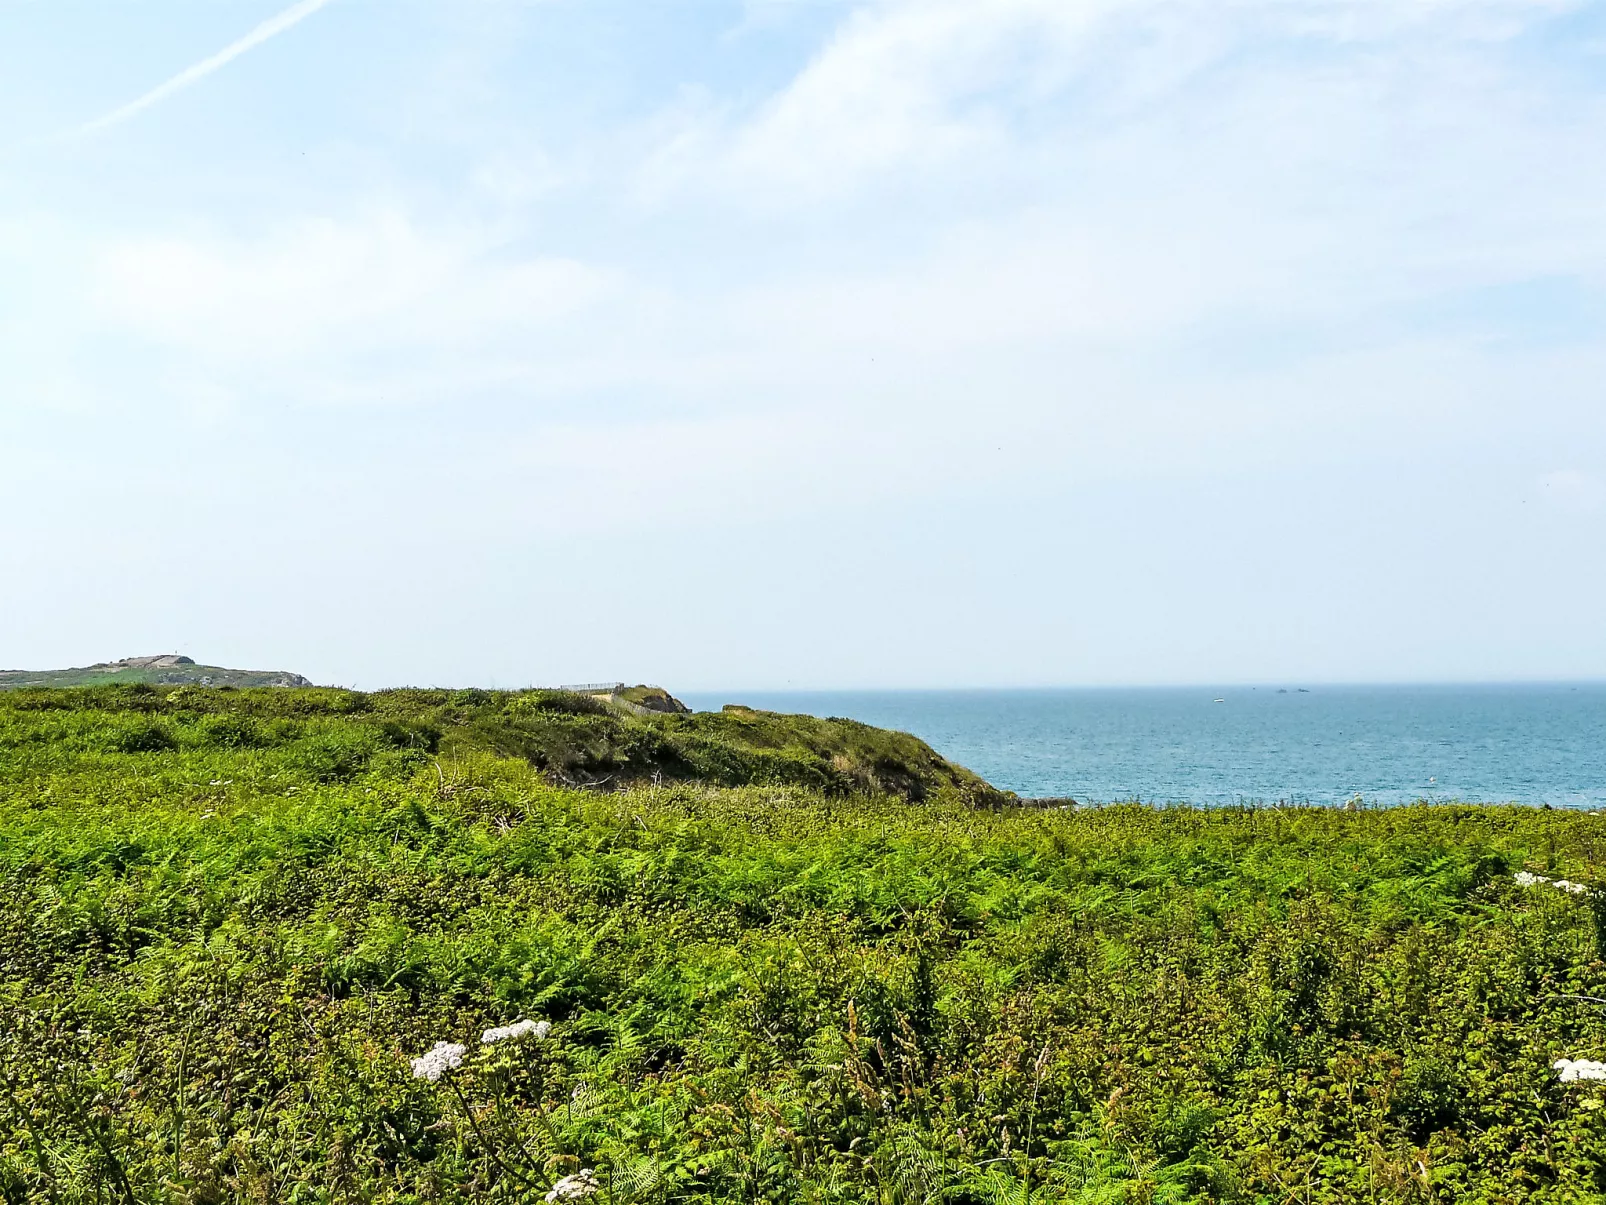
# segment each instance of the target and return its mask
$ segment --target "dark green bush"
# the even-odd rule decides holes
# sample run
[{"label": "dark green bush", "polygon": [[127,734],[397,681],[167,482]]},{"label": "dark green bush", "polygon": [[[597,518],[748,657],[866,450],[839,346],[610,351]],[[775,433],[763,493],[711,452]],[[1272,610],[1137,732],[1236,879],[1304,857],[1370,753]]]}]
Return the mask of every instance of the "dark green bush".
[{"label": "dark green bush", "polygon": [[354,726],[348,729],[320,727],[282,748],[278,756],[279,764],[294,774],[315,782],[328,783],[348,781],[364,771],[375,754],[386,744],[381,733],[375,728]]},{"label": "dark green bush", "polygon": [[124,753],[138,753],[162,751],[178,748],[178,742],[169,726],[161,721],[153,720],[130,720],[107,729],[104,747],[109,751]]},{"label": "dark green bush", "polygon": [[229,713],[203,715],[195,725],[196,734],[201,745],[205,747],[230,749],[261,747],[271,742],[259,723],[250,716]]}]

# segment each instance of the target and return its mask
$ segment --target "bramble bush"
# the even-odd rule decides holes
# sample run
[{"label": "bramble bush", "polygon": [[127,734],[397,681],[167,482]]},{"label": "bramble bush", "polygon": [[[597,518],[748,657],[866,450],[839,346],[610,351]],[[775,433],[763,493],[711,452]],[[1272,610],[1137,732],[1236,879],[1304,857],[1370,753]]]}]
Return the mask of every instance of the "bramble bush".
[{"label": "bramble bush", "polygon": [[[814,1201],[819,1202],[1582,1202],[1606,1199],[1606,1082],[1558,1076],[1555,1061],[1606,1057],[1599,816],[1518,808],[1429,805],[1388,810],[1027,808],[961,790],[968,779],[888,735],[763,714],[635,719],[568,700],[483,692],[228,691],[187,688],[0,693],[0,1199],[12,1202]],[[581,791],[554,784],[611,759],[624,790]],[[703,782],[679,772],[697,741],[729,742]]]}]

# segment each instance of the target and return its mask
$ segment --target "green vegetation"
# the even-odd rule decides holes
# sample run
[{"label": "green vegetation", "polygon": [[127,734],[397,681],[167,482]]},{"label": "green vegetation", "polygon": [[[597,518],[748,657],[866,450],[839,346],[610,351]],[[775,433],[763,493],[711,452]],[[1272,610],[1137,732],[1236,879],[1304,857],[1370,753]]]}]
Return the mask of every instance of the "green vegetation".
[{"label": "green vegetation", "polygon": [[650,711],[661,712],[686,713],[691,710],[661,687],[645,685],[623,687],[613,692],[611,697],[615,700]]},{"label": "green vegetation", "polygon": [[[391,692],[121,688],[0,694],[0,1199],[10,1202],[266,1202],[541,1201],[558,1182],[595,1202],[1584,1202],[1606,1199],[1606,1083],[1558,1083],[1553,1060],[1606,1056],[1605,975],[1601,897],[1513,881],[1520,869],[1591,884],[1605,855],[1599,816],[1512,808],[1423,807],[1381,811],[1018,808],[911,739],[849,723],[750,713],[643,716],[562,692]],[[460,1065],[417,1079],[411,1063],[440,1042],[464,1044]],[[526,1017],[553,1030],[482,1045],[481,1031]]]},{"label": "green vegetation", "polygon": [[78,668],[40,671],[0,670],[0,690],[37,687],[64,688],[88,686],[143,684],[157,686],[193,685],[242,688],[257,687],[293,687],[310,685],[306,679],[297,674],[281,671],[240,670],[199,664],[181,654],[129,658]]}]

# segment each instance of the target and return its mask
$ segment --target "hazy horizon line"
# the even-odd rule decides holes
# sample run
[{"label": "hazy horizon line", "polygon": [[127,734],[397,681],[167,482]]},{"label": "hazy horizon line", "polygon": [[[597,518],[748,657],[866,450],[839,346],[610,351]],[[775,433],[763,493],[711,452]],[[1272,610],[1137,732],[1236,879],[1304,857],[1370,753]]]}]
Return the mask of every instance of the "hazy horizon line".
[{"label": "hazy horizon line", "polygon": [[[1198,682],[920,686],[799,686],[677,687],[659,682],[617,680],[629,685],[652,685],[678,695],[699,696],[722,694],[788,695],[1022,693],[1169,690],[1255,691],[1260,689],[1314,692],[1319,689],[1405,689],[1499,687],[1606,687],[1606,677],[1574,678],[1532,678],[1492,679],[1291,679],[1248,682]],[[409,689],[562,690],[564,683],[501,684],[494,681],[488,684],[396,684],[380,686],[318,684],[368,692]]]}]

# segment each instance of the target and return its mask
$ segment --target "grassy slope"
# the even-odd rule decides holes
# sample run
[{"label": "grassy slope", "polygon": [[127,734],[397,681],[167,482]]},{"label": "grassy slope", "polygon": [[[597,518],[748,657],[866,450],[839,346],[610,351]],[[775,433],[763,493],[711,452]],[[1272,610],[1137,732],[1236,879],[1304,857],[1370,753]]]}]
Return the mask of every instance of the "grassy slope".
[{"label": "grassy slope", "polygon": [[[1597,1087],[1557,1085],[1551,1059],[1606,1054],[1606,1020],[1567,994],[1601,995],[1600,925],[1588,900],[1510,881],[1519,866],[1590,881],[1606,856],[1598,817],[1504,808],[1434,807],[1384,812],[974,809],[954,790],[928,792],[927,802],[782,784],[721,789],[688,782],[611,794],[564,790],[500,747],[520,733],[530,760],[607,751],[529,717],[615,718],[493,695],[181,692],[177,699],[115,691],[95,696],[5,695],[0,704],[0,1188],[4,1200],[535,1200],[564,1171],[601,1168],[607,1199],[934,1201],[1045,1201],[1599,1201],[1606,1190],[1606,1117]],[[691,747],[737,730],[774,743],[791,723],[765,716],[708,717],[663,731]],[[469,1062],[438,1085],[411,1079],[406,1060],[442,1037],[471,1042]],[[555,1020],[551,1040],[479,1049],[478,1030],[525,1015]]]},{"label": "grassy slope", "polygon": [[674,713],[684,713],[690,710],[661,687],[642,684],[634,686],[627,686],[615,692],[613,697],[628,704],[654,711]]}]

